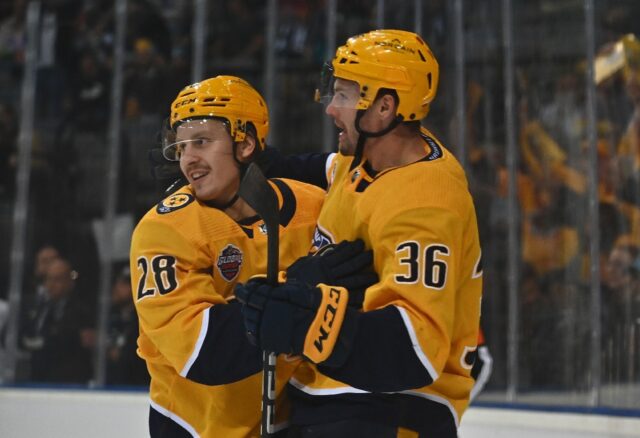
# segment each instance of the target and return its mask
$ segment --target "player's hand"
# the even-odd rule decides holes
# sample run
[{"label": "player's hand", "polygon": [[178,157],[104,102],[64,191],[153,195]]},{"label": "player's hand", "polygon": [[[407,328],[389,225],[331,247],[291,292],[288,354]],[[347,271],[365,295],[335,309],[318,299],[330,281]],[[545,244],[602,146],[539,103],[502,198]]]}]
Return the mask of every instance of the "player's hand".
[{"label": "player's hand", "polygon": [[262,278],[235,286],[235,296],[243,305],[242,312],[245,326],[249,339],[264,350],[273,352],[300,355],[315,363],[329,363],[335,366],[345,360],[350,346],[348,341],[355,330],[355,325],[351,323],[343,324],[347,313],[349,294],[346,289],[322,284],[318,287],[312,287],[294,280],[289,280],[284,284],[273,286],[266,284]]},{"label": "player's hand", "polygon": [[265,277],[253,277],[246,284],[237,283],[234,290],[234,294],[236,299],[243,304],[241,311],[242,313],[247,336],[251,344],[255,345],[259,345],[259,329],[263,312],[266,306],[267,302],[271,297],[271,291],[274,287],[267,284]]},{"label": "player's hand", "polygon": [[372,250],[365,250],[364,242],[360,239],[353,241],[343,241],[339,243],[326,246],[313,255],[301,257],[287,269],[287,279],[292,280],[305,284],[311,288],[321,283],[328,285],[343,287],[350,291],[352,304],[357,307],[361,307],[364,290],[378,281],[378,277],[372,269],[373,255]]}]

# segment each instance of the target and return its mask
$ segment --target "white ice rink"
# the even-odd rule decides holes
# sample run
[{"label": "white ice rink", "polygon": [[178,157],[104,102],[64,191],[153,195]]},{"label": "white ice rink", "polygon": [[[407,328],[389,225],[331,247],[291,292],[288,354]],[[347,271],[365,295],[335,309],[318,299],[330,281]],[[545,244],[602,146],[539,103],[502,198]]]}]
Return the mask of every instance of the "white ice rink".
[{"label": "white ice rink", "polygon": [[[45,390],[0,388],[0,438],[32,438],[36,437],[59,438],[110,438],[147,437],[148,398],[145,393],[78,390]],[[640,437],[640,418],[612,417],[596,415],[557,413],[520,410],[472,407],[465,415],[460,432],[460,438],[553,438]]]}]

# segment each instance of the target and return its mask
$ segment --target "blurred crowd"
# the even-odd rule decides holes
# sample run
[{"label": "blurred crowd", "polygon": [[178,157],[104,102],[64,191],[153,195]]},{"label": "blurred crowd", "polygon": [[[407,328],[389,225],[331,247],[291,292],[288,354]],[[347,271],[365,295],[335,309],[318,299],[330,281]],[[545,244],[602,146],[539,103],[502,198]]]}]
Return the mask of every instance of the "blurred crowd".
[{"label": "blurred crowd", "polygon": [[[603,372],[608,382],[640,382],[640,44],[639,5],[632,1],[605,1],[598,14],[597,55],[606,67],[596,86],[599,229],[592,231],[589,213],[589,152],[585,74],[584,41],[569,54],[545,55],[564,34],[541,38],[528,54],[517,58],[517,183],[519,244],[521,385],[526,388],[586,388],[590,327],[591,239],[598,238],[601,293]],[[29,277],[24,291],[19,343],[25,364],[20,377],[23,381],[85,383],[93,376],[99,243],[95,233],[96,221],[102,216],[106,179],[114,36],[114,2],[110,0],[43,0],[40,24],[28,240]],[[156,133],[177,90],[191,79],[194,2],[175,0],[128,0],[121,143],[117,213],[136,222],[161,196],[148,169],[147,151],[156,144]],[[478,214],[485,267],[484,327],[495,359],[494,387],[504,385],[506,355],[507,293],[507,178],[501,57],[491,58],[497,73],[486,74],[487,61],[472,53],[468,64],[465,123],[466,164]],[[320,148],[320,112],[311,100],[316,78],[326,54],[326,0],[279,0],[276,36],[278,80],[272,122],[278,146],[287,153]],[[25,57],[26,0],[0,3],[0,234],[3,242],[10,242],[18,143],[20,87]],[[207,20],[205,77],[226,73],[242,76],[261,89],[265,56],[266,3],[255,0],[209,1]],[[109,324],[108,381],[113,384],[146,384],[146,374],[135,354],[136,321],[126,267],[114,275]],[[424,2],[422,32],[445,71],[454,71],[451,8],[443,1]],[[453,74],[442,74],[440,94],[426,123],[456,151]],[[376,10],[369,1],[338,2],[337,40],[375,27]],[[491,1],[467,2],[466,34],[496,39],[495,28],[478,19],[491,9]],[[413,27],[412,1],[386,2],[385,27]],[[562,8],[540,0],[515,11],[527,25],[546,12],[571,25]],[[0,305],[8,288],[9,244],[0,253]],[[128,265],[126,257],[116,260],[119,267]]]}]

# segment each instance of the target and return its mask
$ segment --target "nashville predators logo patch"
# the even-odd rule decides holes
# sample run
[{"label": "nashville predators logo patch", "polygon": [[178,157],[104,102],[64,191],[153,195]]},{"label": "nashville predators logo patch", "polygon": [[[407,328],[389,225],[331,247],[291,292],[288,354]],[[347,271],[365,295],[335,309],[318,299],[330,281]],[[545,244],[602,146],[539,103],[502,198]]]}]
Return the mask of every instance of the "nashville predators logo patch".
[{"label": "nashville predators logo patch", "polygon": [[195,198],[190,194],[183,193],[176,193],[166,198],[158,204],[156,209],[157,213],[162,214],[166,214],[171,212],[182,208],[194,201]]},{"label": "nashville predators logo patch", "polygon": [[232,281],[238,275],[243,259],[243,253],[239,248],[229,243],[222,251],[216,263],[218,269],[223,278],[228,281]]},{"label": "nashville predators logo patch", "polygon": [[326,246],[334,243],[333,237],[328,231],[324,229],[319,225],[317,225],[314,231],[311,248],[310,250],[310,254],[314,254]]}]

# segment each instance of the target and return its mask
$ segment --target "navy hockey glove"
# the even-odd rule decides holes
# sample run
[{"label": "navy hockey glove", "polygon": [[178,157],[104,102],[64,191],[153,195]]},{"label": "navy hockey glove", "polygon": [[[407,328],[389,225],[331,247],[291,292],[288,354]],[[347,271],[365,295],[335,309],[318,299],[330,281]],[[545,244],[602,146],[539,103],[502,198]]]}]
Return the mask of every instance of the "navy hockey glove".
[{"label": "navy hockey glove", "polygon": [[373,254],[371,250],[366,250],[363,240],[358,239],[354,241],[343,241],[338,244],[334,244],[323,247],[317,253],[299,258],[287,270],[287,279],[297,281],[310,287],[314,287],[321,283],[328,285],[343,287],[350,291],[350,305],[357,308],[361,308],[364,295],[364,290],[378,281],[377,275],[371,268],[373,260]]},{"label": "navy hockey glove", "polygon": [[351,341],[355,335],[357,318],[347,316],[356,310],[348,308],[349,293],[343,288],[320,284],[317,288],[292,280],[277,286],[271,286],[260,280],[250,280],[247,284],[236,284],[235,293],[238,300],[243,303],[242,311],[246,330],[250,340],[260,346],[263,350],[303,356],[312,362],[335,367],[341,365],[346,359],[351,348]]}]

